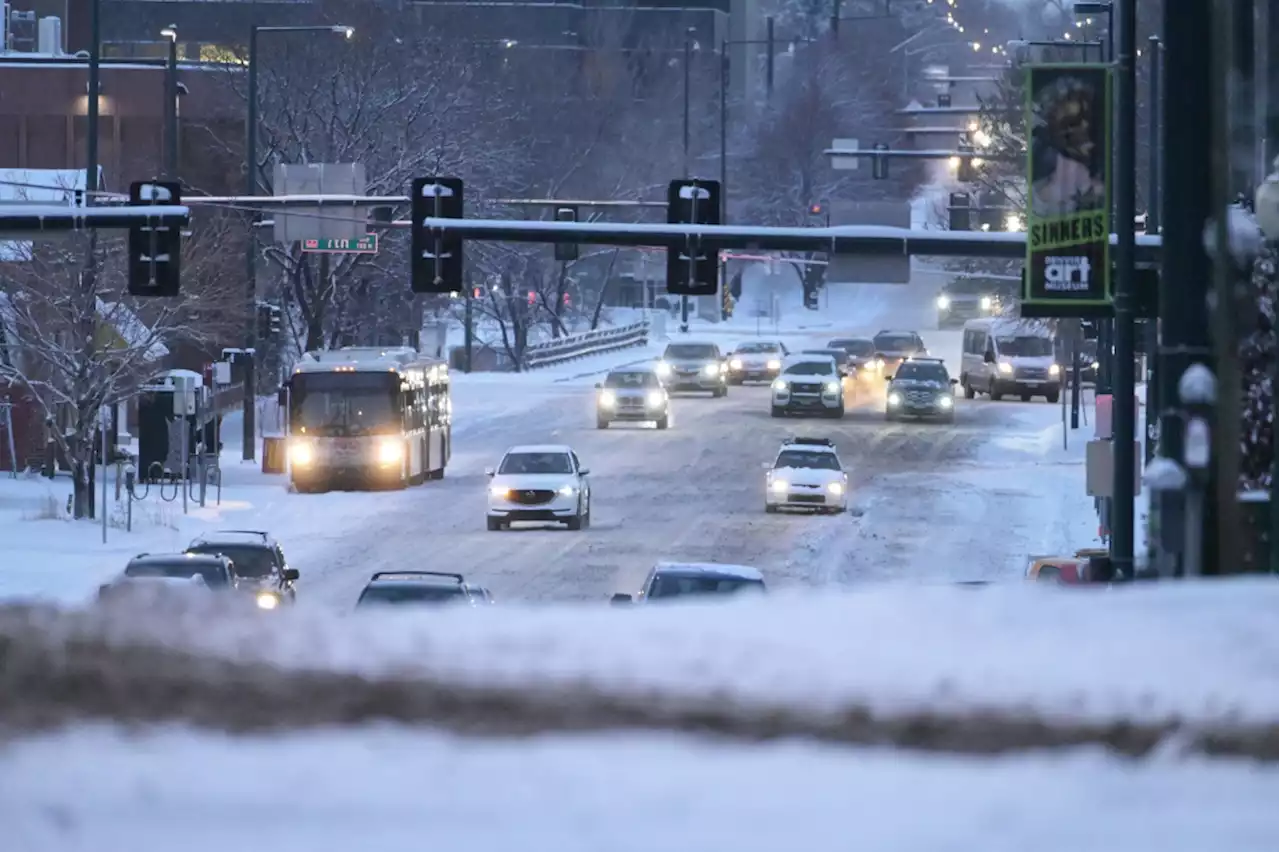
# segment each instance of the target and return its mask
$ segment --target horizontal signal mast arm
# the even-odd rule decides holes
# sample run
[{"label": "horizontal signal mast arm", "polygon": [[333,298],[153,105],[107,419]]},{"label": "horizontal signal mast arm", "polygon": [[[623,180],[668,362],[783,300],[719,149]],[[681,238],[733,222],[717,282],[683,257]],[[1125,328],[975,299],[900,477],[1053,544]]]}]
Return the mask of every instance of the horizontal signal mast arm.
[{"label": "horizontal signal mast arm", "polygon": [[[822,227],[771,227],[736,225],[698,225],[676,224],[549,222],[467,219],[427,218],[424,227],[466,239],[511,242],[554,242],[641,247],[680,247],[696,236],[709,248],[823,252],[845,255],[943,255],[1021,259],[1025,256],[1026,246],[1024,232],[963,232],[862,225]],[[1150,263],[1158,261],[1160,236],[1137,237],[1138,260]],[[407,227],[412,223],[396,221],[395,226]]]},{"label": "horizontal signal mast arm", "polygon": [[0,231],[9,232],[71,231],[91,228],[122,229],[149,226],[184,226],[190,223],[190,209],[184,205],[139,205],[128,207],[85,208],[62,205],[33,205],[29,204],[9,205],[0,202]]}]

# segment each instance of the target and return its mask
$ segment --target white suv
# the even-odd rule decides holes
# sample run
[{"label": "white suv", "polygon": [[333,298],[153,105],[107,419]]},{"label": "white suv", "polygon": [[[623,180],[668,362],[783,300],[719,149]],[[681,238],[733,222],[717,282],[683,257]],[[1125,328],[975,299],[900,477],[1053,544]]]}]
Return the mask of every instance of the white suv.
[{"label": "white suv", "polygon": [[533,445],[509,447],[497,469],[487,468],[485,472],[491,480],[488,494],[487,527],[490,531],[508,529],[513,522],[563,523],[569,530],[579,530],[590,526],[591,510],[591,491],[588,474],[571,448],[564,445]]},{"label": "white suv", "polygon": [[843,378],[833,358],[826,355],[799,355],[790,357],[783,363],[781,373],[771,386],[771,413],[773,417],[781,417],[789,413],[812,413],[837,418],[844,417],[845,409]]},{"label": "white suv", "polygon": [[766,470],[765,511],[773,514],[783,508],[811,509],[817,512],[842,513],[847,509],[848,479],[831,440],[820,438],[792,438],[783,443],[774,462],[763,464]]}]

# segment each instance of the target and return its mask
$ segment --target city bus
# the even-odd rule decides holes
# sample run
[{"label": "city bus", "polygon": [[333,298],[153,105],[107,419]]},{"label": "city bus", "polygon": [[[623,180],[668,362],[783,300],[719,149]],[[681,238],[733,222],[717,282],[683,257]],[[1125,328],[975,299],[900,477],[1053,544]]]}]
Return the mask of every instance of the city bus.
[{"label": "city bus", "polygon": [[291,485],[299,492],[350,489],[400,488],[442,478],[451,454],[451,408],[449,368],[445,361],[424,356],[411,347],[345,347],[340,349],[308,352],[295,367],[283,390],[287,411],[287,457]]}]

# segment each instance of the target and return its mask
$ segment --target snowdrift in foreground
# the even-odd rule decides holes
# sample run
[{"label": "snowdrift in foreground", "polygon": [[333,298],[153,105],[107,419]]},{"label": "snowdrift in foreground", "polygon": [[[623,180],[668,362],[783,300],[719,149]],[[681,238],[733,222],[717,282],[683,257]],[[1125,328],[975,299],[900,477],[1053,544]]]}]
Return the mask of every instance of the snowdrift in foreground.
[{"label": "snowdrift in foreground", "polygon": [[232,738],[177,730],[130,736],[110,730],[85,730],[13,744],[0,754],[0,819],[8,848],[32,852],[173,852],[225,852],[229,849],[316,852],[425,850],[600,852],[683,852],[687,850],[846,852],[850,849],[914,852],[960,849],[994,852],[1117,850],[1128,852],[1260,852],[1277,848],[1275,804],[1279,792],[1274,768],[1163,756],[1138,763],[1117,761],[1090,751],[981,760],[837,748],[795,742],[745,746],[664,735],[630,735],[478,740],[378,728],[265,738]]},{"label": "snowdrift in foreground", "polygon": [[[190,720],[238,730],[390,719],[493,732],[640,727],[717,731],[756,739],[779,733],[981,752],[1097,742],[1134,755],[1148,752],[1167,735],[1181,733],[1198,751],[1252,754],[1274,761],[1278,689],[1277,586],[1269,579],[1094,591],[1028,586],[880,588],[829,596],[777,595],[767,600],[620,610],[603,605],[342,615],[307,609],[271,614],[204,610],[148,615],[115,609],[60,613],[0,608],[0,694],[23,697],[0,707],[8,722],[22,727],[88,718],[154,721]],[[1228,747],[1212,742],[1224,731],[1239,741]]]}]

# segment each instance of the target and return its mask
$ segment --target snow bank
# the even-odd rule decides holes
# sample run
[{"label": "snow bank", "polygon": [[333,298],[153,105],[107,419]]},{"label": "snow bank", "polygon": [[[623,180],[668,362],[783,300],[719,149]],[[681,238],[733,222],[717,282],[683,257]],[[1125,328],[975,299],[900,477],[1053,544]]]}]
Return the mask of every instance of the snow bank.
[{"label": "snow bank", "polygon": [[354,849],[597,852],[692,850],[844,852],[850,848],[907,852],[961,848],[998,852],[1078,852],[1089,849],[1122,849],[1128,852],[1261,852],[1276,849],[1275,769],[1168,757],[1132,764],[1090,752],[984,760],[917,756],[789,742],[748,747],[665,735],[477,740],[376,728],[263,738],[232,738],[174,730],[137,736],[98,728],[11,744],[0,757],[0,818],[10,847],[28,852],[96,852],[107,849],[141,852],[224,852],[229,849],[270,849],[274,852],[349,852]]},{"label": "snow bank", "polygon": [[[153,721],[189,712],[221,725],[263,701],[279,724],[314,724],[365,717],[483,725],[485,715],[506,720],[488,727],[508,729],[526,713],[538,729],[712,725],[762,732],[772,719],[784,729],[855,741],[919,741],[919,731],[878,728],[874,720],[924,714],[972,718],[993,714],[1043,725],[1174,724],[1212,728],[1246,723],[1269,726],[1272,758],[1278,707],[1277,588],[1273,579],[1183,583],[1103,591],[1012,584],[979,588],[889,586],[822,596],[780,593],[767,600],[618,609],[606,606],[505,607],[371,615],[336,615],[303,608],[266,617],[246,610],[151,613],[118,609],[42,614],[0,608],[0,637],[9,641],[8,670],[0,666],[0,693],[25,696],[6,712],[51,721],[64,716],[118,716]],[[1075,731],[1065,742],[1113,740],[1117,733]],[[1143,752],[1165,733],[1151,730],[1139,748],[1113,742],[1120,749]],[[173,649],[188,649],[209,662],[174,655]],[[1021,744],[1041,740],[1022,732]]]}]

